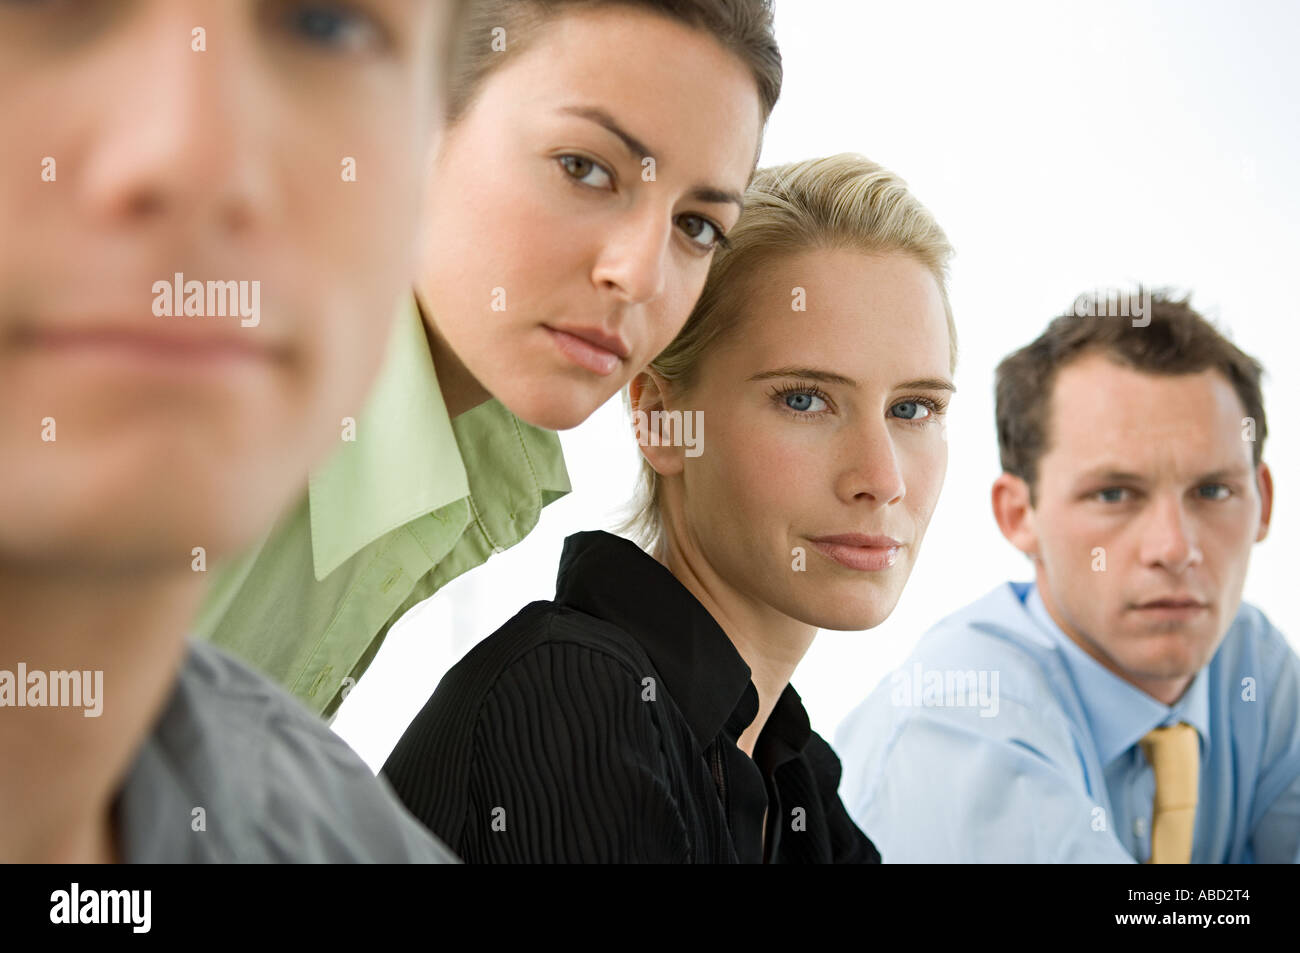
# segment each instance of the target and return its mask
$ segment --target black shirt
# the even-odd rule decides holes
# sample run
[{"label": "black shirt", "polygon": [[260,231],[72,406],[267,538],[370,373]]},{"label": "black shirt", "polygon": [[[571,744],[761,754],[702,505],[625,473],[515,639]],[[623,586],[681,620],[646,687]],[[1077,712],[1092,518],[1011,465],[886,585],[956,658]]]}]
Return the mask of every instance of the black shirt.
[{"label": "black shirt", "polygon": [[568,536],[560,563],[555,602],[534,602],[468,653],[445,676],[382,770],[411,811],[467,862],[855,863],[880,861],[873,843],[855,826],[837,795],[841,765],[829,745],[811,729],[799,695],[787,685],[758,738],[752,760],[735,743],[757,714],[758,696],[747,665],[713,617],[664,566],[627,539],[597,531]]}]

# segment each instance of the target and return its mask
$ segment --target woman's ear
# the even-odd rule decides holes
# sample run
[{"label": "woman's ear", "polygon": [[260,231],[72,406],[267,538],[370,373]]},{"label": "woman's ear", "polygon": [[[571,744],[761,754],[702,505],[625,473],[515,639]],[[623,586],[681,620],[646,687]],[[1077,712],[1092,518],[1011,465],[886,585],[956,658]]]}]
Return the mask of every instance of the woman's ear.
[{"label": "woman's ear", "polygon": [[[676,438],[672,429],[669,403],[672,398],[671,390],[667,382],[654,371],[647,369],[637,374],[629,384],[629,400],[634,433],[641,453],[660,476],[669,476],[681,473],[684,447],[681,440]],[[676,416],[680,422],[680,413]]]}]

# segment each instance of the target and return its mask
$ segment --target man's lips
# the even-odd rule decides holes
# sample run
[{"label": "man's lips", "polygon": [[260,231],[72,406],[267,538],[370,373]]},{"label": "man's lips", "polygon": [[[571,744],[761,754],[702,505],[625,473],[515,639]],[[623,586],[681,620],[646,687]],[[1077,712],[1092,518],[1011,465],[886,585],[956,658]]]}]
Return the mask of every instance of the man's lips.
[{"label": "man's lips", "polygon": [[1131,608],[1140,609],[1183,609],[1208,608],[1208,603],[1194,597],[1163,597],[1134,604]]},{"label": "man's lips", "polygon": [[1184,622],[1189,621],[1208,611],[1209,604],[1195,597],[1174,596],[1151,599],[1131,605],[1130,609],[1145,619],[1175,622]]},{"label": "man's lips", "polygon": [[162,328],[143,328],[137,325],[119,325],[86,323],[78,326],[20,327],[7,336],[7,343],[12,347],[71,357],[117,356],[144,361],[161,360],[184,363],[236,360],[282,360],[288,355],[286,349],[266,341],[266,337],[248,329],[243,331],[177,330]]},{"label": "man's lips", "polygon": [[831,559],[849,568],[862,571],[877,571],[891,567],[897,561],[904,544],[889,536],[849,533],[809,538],[815,548]]}]

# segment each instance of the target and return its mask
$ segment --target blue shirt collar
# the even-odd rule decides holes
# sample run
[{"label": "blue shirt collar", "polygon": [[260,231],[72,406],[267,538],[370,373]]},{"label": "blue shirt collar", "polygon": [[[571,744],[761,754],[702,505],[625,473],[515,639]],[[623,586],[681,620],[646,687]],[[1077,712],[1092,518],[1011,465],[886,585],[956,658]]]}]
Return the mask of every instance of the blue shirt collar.
[{"label": "blue shirt collar", "polygon": [[1193,726],[1200,735],[1203,753],[1208,750],[1210,743],[1208,665],[1198,671],[1189,687],[1175,705],[1168,707],[1108,670],[1079,647],[1056,623],[1046,609],[1036,585],[1031,585],[1024,598],[1026,609],[1039,628],[1056,642],[1074,680],[1087,717],[1102,765],[1107,766],[1135,745],[1148,731],[1164,725],[1185,722]]}]

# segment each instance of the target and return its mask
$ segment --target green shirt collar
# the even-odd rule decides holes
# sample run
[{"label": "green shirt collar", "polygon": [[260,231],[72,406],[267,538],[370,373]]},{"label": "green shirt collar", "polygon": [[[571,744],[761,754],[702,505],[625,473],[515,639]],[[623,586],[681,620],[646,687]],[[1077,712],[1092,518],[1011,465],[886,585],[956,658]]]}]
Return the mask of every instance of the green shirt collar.
[{"label": "green shirt collar", "polygon": [[[315,578],[320,581],[370,543],[396,529],[470,494],[466,465],[454,431],[464,428],[460,419],[454,429],[442,396],[423,324],[413,295],[407,298],[394,324],[383,370],[355,427],[355,439],[346,442],[309,481],[311,533]],[[557,435],[518,422],[520,431],[531,435],[530,455],[546,459],[550,488],[564,493],[570,489]],[[522,496],[525,481],[531,486],[532,475],[498,463],[492,476],[499,479],[507,496]],[[513,420],[514,416],[494,399],[462,415],[465,422]],[[475,461],[475,466],[493,466],[496,460]]]}]

